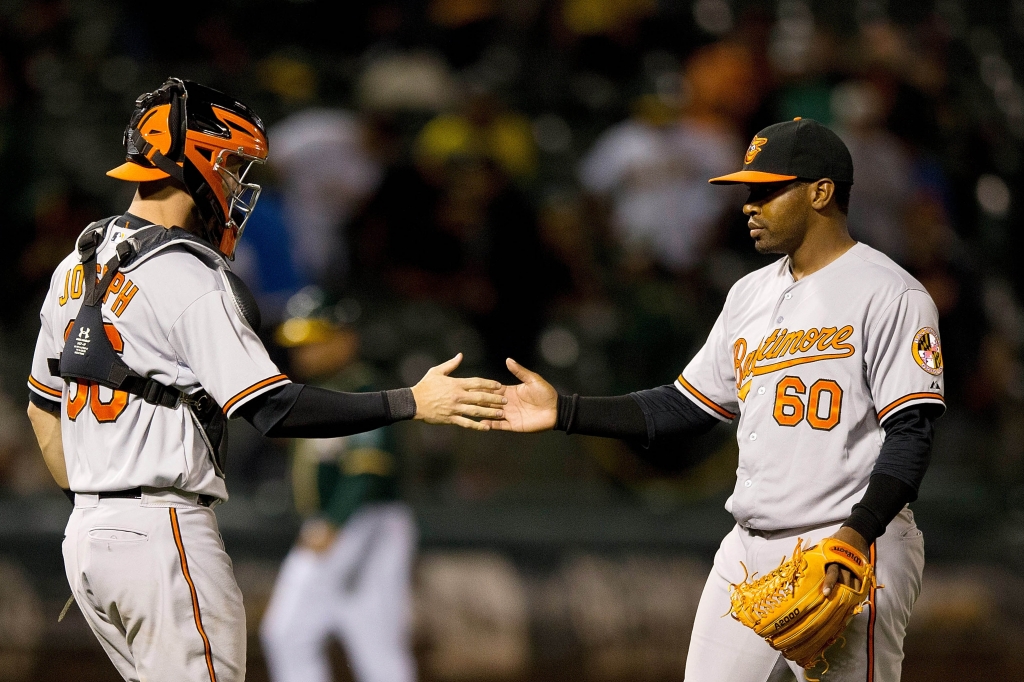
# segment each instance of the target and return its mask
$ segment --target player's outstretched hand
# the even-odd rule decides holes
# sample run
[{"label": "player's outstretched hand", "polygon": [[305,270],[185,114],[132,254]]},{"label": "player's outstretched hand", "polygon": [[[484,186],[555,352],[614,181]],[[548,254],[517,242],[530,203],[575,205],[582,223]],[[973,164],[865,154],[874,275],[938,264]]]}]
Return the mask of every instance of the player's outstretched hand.
[{"label": "player's outstretched hand", "polygon": [[557,392],[544,378],[520,365],[509,357],[506,362],[508,369],[523,382],[517,385],[504,387],[504,393],[507,403],[504,407],[504,419],[489,421],[490,427],[497,430],[524,432],[535,432],[553,429],[556,423],[557,413]]},{"label": "player's outstretched hand", "polygon": [[454,358],[430,369],[412,389],[416,404],[416,412],[414,419],[433,424],[453,424],[480,431],[490,430],[492,421],[503,419],[504,414],[501,408],[505,402],[502,392],[503,387],[499,382],[480,378],[457,378],[448,376],[462,362],[463,356],[460,352]]}]

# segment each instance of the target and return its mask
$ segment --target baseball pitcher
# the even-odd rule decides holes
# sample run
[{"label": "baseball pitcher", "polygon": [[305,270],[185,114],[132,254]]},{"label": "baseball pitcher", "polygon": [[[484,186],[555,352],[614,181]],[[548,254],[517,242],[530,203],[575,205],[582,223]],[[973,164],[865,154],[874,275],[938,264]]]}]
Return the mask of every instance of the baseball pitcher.
[{"label": "baseball pitcher", "polygon": [[815,121],[798,119],[768,126],[752,139],[741,171],[713,179],[712,183],[745,183],[751,192],[743,208],[756,250],[784,257],[742,278],[732,288],[707,341],[673,384],[617,397],[560,396],[540,377],[508,359],[508,368],[524,383],[506,387],[505,419],[490,421],[493,428],[526,432],[552,429],[654,443],[666,437],[705,432],[719,422],[736,422],[739,451],[736,486],[726,505],[737,523],[720,545],[697,612],[686,667],[688,682],[775,682],[801,675],[840,682],[899,680],[906,627],[920,589],[924,560],[923,538],[907,505],[915,499],[929,460],[934,421],[944,411],[943,366],[936,307],[922,285],[886,256],[851,239],[845,223],[854,171],[849,151],[837,135]]}]

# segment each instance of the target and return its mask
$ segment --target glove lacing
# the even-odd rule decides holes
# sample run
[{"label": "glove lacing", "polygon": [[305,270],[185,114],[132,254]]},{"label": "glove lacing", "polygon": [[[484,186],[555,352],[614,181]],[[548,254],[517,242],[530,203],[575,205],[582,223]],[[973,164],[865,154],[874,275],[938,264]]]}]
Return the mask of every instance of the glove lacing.
[{"label": "glove lacing", "polygon": [[793,597],[800,580],[804,574],[807,564],[803,557],[802,539],[798,539],[797,545],[788,566],[785,556],[781,560],[779,568],[755,580],[753,575],[749,574],[745,564],[741,563],[745,573],[744,579],[738,584],[730,583],[730,599],[733,607],[731,611],[736,619],[735,612],[744,608],[755,617],[758,623],[781,603]]}]

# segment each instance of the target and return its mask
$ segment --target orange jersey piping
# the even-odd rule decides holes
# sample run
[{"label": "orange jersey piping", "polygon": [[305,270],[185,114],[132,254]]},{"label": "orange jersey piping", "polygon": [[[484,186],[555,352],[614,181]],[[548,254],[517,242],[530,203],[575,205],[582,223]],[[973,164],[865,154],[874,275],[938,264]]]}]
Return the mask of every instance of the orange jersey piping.
[{"label": "orange jersey piping", "polygon": [[223,413],[226,414],[240,401],[257,391],[278,382],[287,381],[288,377],[282,373],[268,378],[254,384],[240,392],[227,401],[223,409]]},{"label": "orange jersey piping", "polygon": [[702,403],[720,415],[730,420],[735,418],[736,414],[730,412],[705,396],[686,381],[681,373],[678,378],[679,383],[689,392]]},{"label": "orange jersey piping", "polygon": [[911,401],[918,400],[937,400],[944,404],[943,396],[937,393],[923,392],[906,395],[894,401],[878,412],[878,420],[880,422],[897,407]]},{"label": "orange jersey piping", "polygon": [[59,399],[62,398],[62,392],[51,388],[43,384],[30,375],[29,374],[28,380],[31,386],[48,395]]}]

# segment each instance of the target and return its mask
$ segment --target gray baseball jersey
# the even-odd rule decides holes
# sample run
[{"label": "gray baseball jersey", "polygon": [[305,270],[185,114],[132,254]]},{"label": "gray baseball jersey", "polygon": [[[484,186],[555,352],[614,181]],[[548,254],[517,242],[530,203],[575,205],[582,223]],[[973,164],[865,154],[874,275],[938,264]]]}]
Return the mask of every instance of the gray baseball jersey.
[{"label": "gray baseball jersey", "polygon": [[736,486],[726,506],[741,526],[765,530],[791,529],[845,520],[863,495],[883,440],[885,419],[907,406],[923,404],[943,405],[943,369],[936,307],[923,286],[886,256],[860,242],[824,268],[795,282],[786,257],[745,277],[733,286],[707,341],[678,378],[675,386],[709,414],[729,423],[738,416],[739,461]]},{"label": "gray baseball jersey", "polygon": [[[134,371],[189,394],[203,387],[229,415],[250,399],[289,381],[268,356],[262,342],[238,312],[225,279],[223,260],[213,267],[182,247],[170,247],[125,266],[113,279],[101,306],[105,330],[114,348]],[[143,486],[170,488],[227,499],[227,492],[203,438],[185,407],[169,408],[150,404],[139,397],[93,384],[71,382],[67,385],[48,371],[46,359],[58,357],[82,303],[84,274],[77,252],[68,256],[56,269],[40,313],[41,327],[34,354],[29,389],[48,399],[61,402],[63,447],[71,490],[82,492],[116,491]],[[101,264],[113,256],[116,244],[137,231],[110,226],[97,260]]]}]

